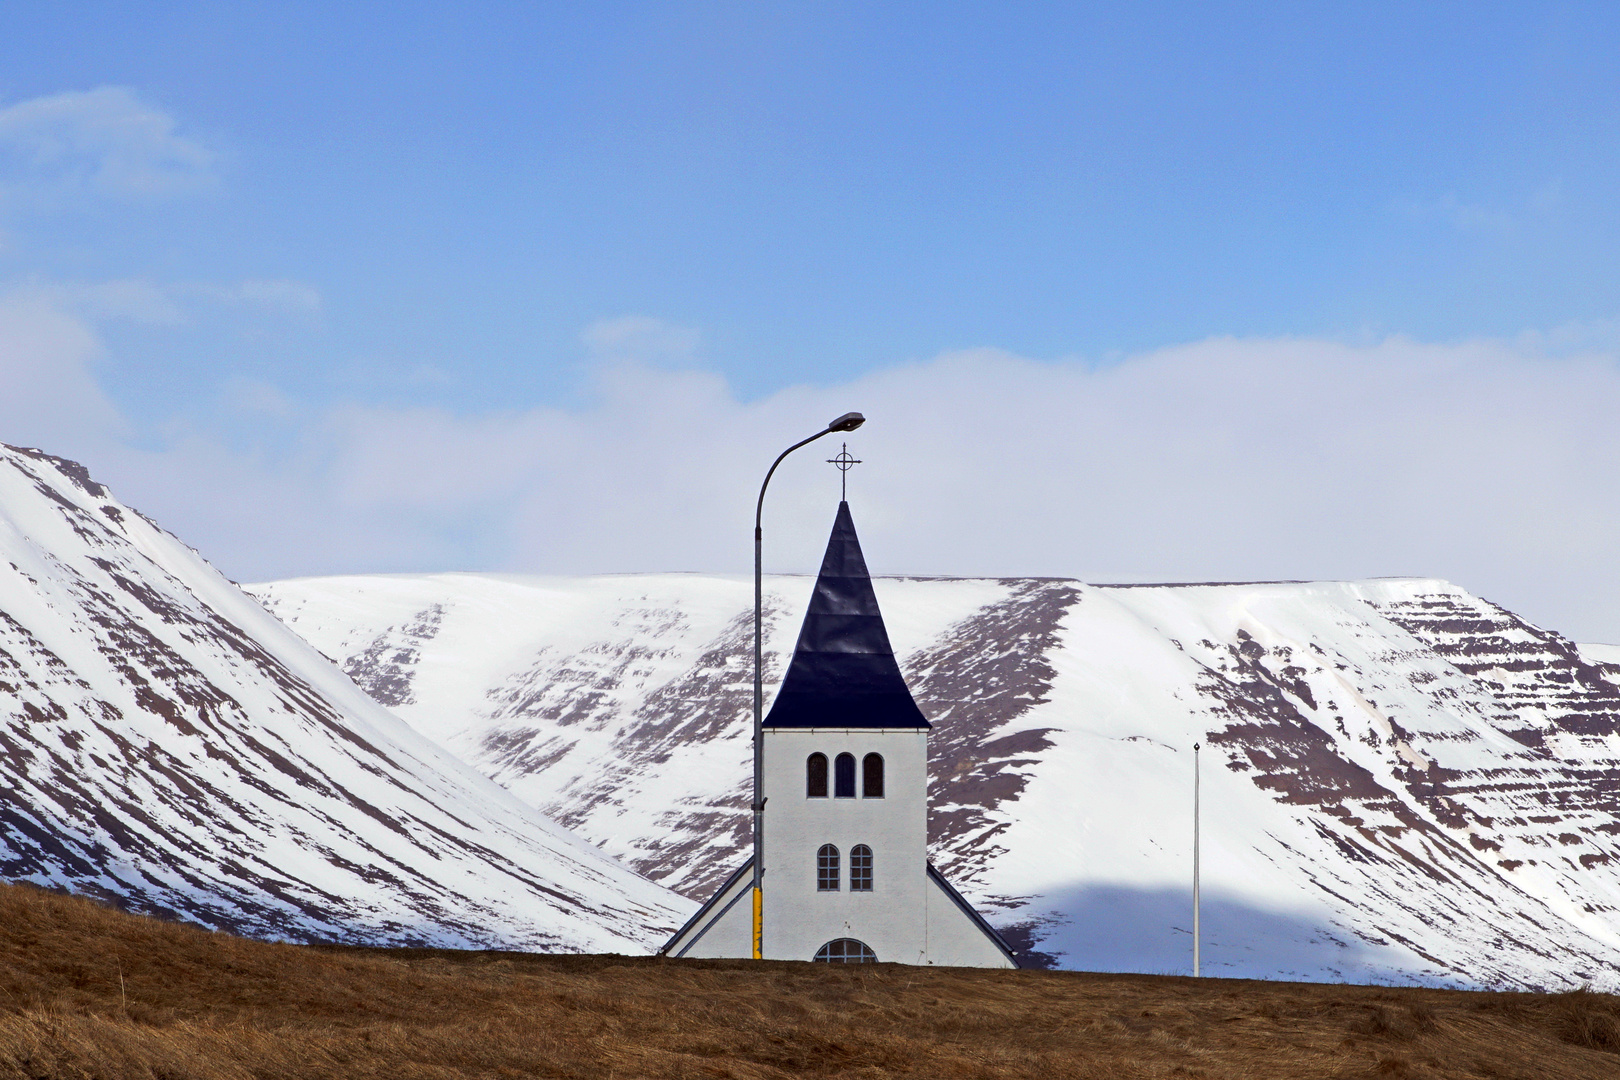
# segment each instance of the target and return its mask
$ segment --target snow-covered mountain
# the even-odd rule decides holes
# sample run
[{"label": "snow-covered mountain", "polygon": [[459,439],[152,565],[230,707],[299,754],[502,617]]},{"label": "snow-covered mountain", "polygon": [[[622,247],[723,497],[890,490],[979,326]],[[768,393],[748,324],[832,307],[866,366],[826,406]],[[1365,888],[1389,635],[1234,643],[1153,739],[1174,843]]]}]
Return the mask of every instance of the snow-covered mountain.
[{"label": "snow-covered mountain", "polygon": [[607,858],[398,720],[362,693],[338,669],[170,534],[119,503],[80,466],[30,449],[0,449],[0,877],[61,887],[243,934],[291,939],[632,952],[657,944],[694,906]]},{"label": "snow-covered mountain", "polygon": [[[1421,980],[1471,985],[1620,987],[1620,655],[1576,646],[1450,584],[1433,580],[1112,587],[1049,579],[957,580],[880,579],[876,587],[903,668],[933,730],[932,858],[1031,958],[1076,968],[1183,972],[1189,969],[1193,743],[1202,743],[1205,973],[1273,977]],[[665,574],[569,579],[447,574],[304,579],[251,587],[269,608],[330,656],[381,703],[603,849],[690,898],[703,898],[744,856],[748,833],[751,580]],[[809,594],[809,578],[767,579],[768,678],[779,679]]]}]

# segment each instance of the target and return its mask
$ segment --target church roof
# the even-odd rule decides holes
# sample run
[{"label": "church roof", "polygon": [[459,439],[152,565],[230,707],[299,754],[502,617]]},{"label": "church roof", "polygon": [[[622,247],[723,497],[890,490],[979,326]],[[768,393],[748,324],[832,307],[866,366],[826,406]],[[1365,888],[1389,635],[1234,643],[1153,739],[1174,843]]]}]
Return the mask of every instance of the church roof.
[{"label": "church roof", "polygon": [[762,726],[778,728],[926,728],[930,726],[910,694],[894,657],[847,502],[841,502],[796,648],[780,690]]}]

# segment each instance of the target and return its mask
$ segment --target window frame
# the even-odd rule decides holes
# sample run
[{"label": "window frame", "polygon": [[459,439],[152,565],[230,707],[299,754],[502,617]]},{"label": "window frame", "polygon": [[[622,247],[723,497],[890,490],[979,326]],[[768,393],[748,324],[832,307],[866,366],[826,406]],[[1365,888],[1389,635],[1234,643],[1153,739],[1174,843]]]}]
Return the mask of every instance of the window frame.
[{"label": "window frame", "polygon": [[841,880],[842,876],[840,851],[836,846],[831,844],[823,844],[818,849],[816,855],[816,892],[841,892]]},{"label": "window frame", "polygon": [[849,855],[849,890],[851,892],[873,892],[874,866],[874,856],[870,845],[858,844],[851,848]]}]

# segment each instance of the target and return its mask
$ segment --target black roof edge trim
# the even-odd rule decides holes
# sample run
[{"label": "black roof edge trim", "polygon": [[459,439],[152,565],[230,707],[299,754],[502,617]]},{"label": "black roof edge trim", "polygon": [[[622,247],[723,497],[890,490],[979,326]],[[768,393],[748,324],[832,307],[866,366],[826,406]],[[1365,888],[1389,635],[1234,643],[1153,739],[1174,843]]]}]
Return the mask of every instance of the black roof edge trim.
[{"label": "black roof edge trim", "polygon": [[745,861],[699,909],[666,942],[655,955],[663,956],[690,930],[706,916],[726,893],[743,875],[751,870],[754,856],[750,855]]},{"label": "black roof edge trim", "polygon": [[932,724],[923,726],[885,727],[815,726],[817,727],[762,725],[763,730],[808,733],[843,733],[847,734],[896,733],[906,733],[925,732],[932,729]]},{"label": "black roof edge trim", "polygon": [[928,876],[941,886],[948,896],[964,914],[968,916],[980,930],[987,935],[1016,969],[1021,967],[1019,961],[1003,938],[983,917],[949,882],[929,860],[926,864]]}]

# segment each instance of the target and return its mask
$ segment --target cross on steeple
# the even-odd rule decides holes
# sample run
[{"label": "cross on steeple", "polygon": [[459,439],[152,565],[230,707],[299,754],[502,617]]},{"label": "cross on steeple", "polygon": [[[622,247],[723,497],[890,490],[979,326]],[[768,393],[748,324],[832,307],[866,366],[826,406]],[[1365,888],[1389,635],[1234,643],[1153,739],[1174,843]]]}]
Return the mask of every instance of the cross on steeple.
[{"label": "cross on steeple", "polygon": [[834,464],[841,472],[841,501],[847,501],[847,473],[854,465],[862,463],[860,459],[855,459],[847,453],[847,442],[842,447],[840,452],[834,459],[826,459],[828,463]]}]

